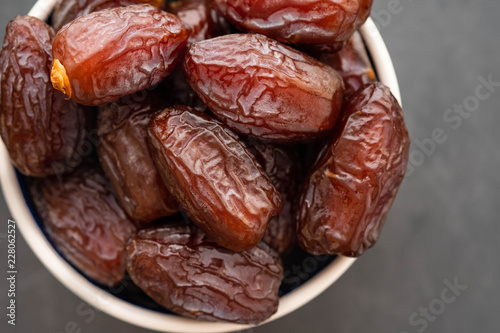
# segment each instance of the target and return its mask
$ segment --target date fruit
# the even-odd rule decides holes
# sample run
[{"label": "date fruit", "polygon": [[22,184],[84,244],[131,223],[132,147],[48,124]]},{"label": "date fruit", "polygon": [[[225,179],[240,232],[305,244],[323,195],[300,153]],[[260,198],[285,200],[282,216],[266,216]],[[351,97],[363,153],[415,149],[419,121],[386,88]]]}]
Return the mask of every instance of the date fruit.
[{"label": "date fruit", "polygon": [[208,115],[200,113],[189,107],[178,106],[166,109],[152,118],[149,127],[149,135],[153,156],[166,185],[186,213],[209,237],[220,245],[235,251],[245,251],[255,246],[261,239],[271,217],[280,213],[282,206],[280,195],[260,166],[254,159],[234,132],[212,119]]},{"label": "date fruit", "polygon": [[376,242],[390,207],[405,173],[408,158],[409,140],[401,108],[388,89],[380,83],[370,83],[354,94],[344,107],[340,123],[336,131],[333,142],[324,155],[313,168],[305,183],[299,206],[298,217],[298,239],[300,247],[313,254],[338,254],[348,256],[359,256]]},{"label": "date fruit", "polygon": [[157,7],[161,8],[164,0],[61,0],[57,5],[52,15],[52,26],[57,31],[61,29],[66,24],[81,16],[97,11],[109,8],[123,7],[124,6],[143,3],[148,3]]},{"label": "date fruit", "polygon": [[217,245],[192,224],[170,223],[151,229],[142,230],[129,240],[126,247],[127,270],[133,281],[159,304],[176,313],[189,318],[211,321],[221,321],[248,324],[261,322],[276,312],[278,305],[278,291],[283,275],[283,268],[278,254],[264,243],[259,243],[256,247],[244,252],[234,252]]},{"label": "date fruit", "polygon": [[207,111],[207,106],[203,102],[193,90],[186,80],[185,75],[181,67],[179,66],[173,70],[173,72],[161,83],[165,93],[165,100],[169,106],[181,105],[188,106],[195,108],[198,112],[203,112]]},{"label": "date fruit", "polygon": [[351,38],[345,48],[334,54],[324,53],[319,55],[318,59],[328,65],[334,68],[340,74],[343,79],[345,87],[345,98],[347,98],[366,84],[375,81],[376,77],[361,36],[357,31]]},{"label": "date fruit", "polygon": [[192,44],[188,49],[183,63],[187,81],[202,100],[218,119],[241,134],[281,142],[295,142],[313,139],[327,135],[334,127],[341,108],[344,90],[344,85],[340,76],[335,70],[315,59],[265,36],[256,34],[231,34]]},{"label": "date fruit", "polygon": [[297,153],[290,147],[260,142],[256,140],[249,140],[248,145],[249,151],[255,156],[257,160],[271,180],[276,189],[280,192],[283,208],[280,214],[271,218],[262,240],[268,244],[281,255],[286,255],[296,244],[296,235],[295,214],[296,208],[300,194],[301,177],[301,164]]},{"label": "date fruit", "polygon": [[89,278],[101,284],[112,286],[118,284],[125,272],[124,246],[129,237],[135,232],[136,228],[119,205],[109,182],[99,168],[94,165],[83,165],[72,173],[63,175],[62,181],[54,177],[35,180],[31,185],[31,193],[38,212],[41,217],[45,231],[49,238],[66,259],[80,270]]},{"label": "date fruit", "polygon": [[209,5],[208,0],[187,0],[183,1],[167,2],[167,7],[168,11],[178,16],[183,21],[191,27],[192,32],[188,40],[188,44],[222,35],[230,32],[230,27],[222,16]]},{"label": "date fruit", "polygon": [[99,107],[98,132],[99,137],[98,152],[102,167],[114,188],[121,205],[130,217],[135,221],[147,223],[159,218],[179,212],[178,205],[166,188],[158,171],[149,149],[147,135],[147,127],[153,113],[161,109],[161,102],[155,91],[142,91],[137,93],[123,97],[116,101]]},{"label": "date fruit", "polygon": [[65,26],[57,33],[53,45],[54,62],[51,76],[51,80],[55,88],[63,92],[77,102],[86,105],[99,105],[111,102],[123,96],[154,86],[170,73],[181,58],[190,33],[190,28],[174,15],[147,4],[143,4],[102,10],[80,17]]},{"label": "date fruit", "polygon": [[25,175],[40,177],[58,173],[60,169],[55,165],[64,165],[66,169],[73,169],[81,160],[82,147],[90,119],[86,109],[71,101],[67,101],[62,93],[56,91],[52,88],[50,80],[50,71],[52,60],[51,47],[54,36],[52,28],[39,19],[28,16],[18,16],[8,24],[0,58],[1,74],[0,91],[0,134],[6,146],[13,164]]},{"label": "date fruit", "polygon": [[355,23],[356,30],[357,29],[363,25],[370,15],[372,6],[373,0],[359,0],[359,9]]},{"label": "date fruit", "polygon": [[212,4],[233,24],[241,30],[260,33],[285,43],[294,44],[331,44],[348,40],[354,31],[359,5],[358,0],[275,0],[271,1],[257,0],[212,0]]}]

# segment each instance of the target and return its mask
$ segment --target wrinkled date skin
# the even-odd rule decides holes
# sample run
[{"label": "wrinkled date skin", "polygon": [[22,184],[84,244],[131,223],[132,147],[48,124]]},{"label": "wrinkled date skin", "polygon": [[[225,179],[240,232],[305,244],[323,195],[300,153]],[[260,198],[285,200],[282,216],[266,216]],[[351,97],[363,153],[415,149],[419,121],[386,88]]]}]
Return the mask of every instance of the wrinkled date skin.
[{"label": "wrinkled date skin", "polygon": [[212,38],[223,34],[230,33],[230,26],[226,23],[224,18],[217,13],[209,4],[207,0],[188,0],[184,1],[167,2],[166,5],[168,11],[178,16],[183,21],[191,27],[192,32],[188,40],[188,44],[199,41]]},{"label": "wrinkled date skin", "polygon": [[359,7],[358,0],[275,0],[271,1],[261,0],[212,0],[213,6],[223,14],[229,21],[242,30],[260,33],[285,43],[294,44],[329,44],[348,40],[355,29],[355,23]]},{"label": "wrinkled date skin", "polygon": [[124,246],[129,237],[135,232],[136,228],[119,205],[112,190],[111,186],[100,169],[92,165],[83,165],[71,174],[66,174],[62,177],[62,181],[54,177],[36,180],[31,186],[31,193],[38,212],[42,219],[45,231],[56,247],[67,260],[83,272],[86,276],[103,285],[112,286],[118,284],[125,272]]},{"label": "wrinkled date skin", "polygon": [[58,173],[60,169],[55,165],[64,165],[68,171],[82,161],[79,157],[87,128],[90,122],[90,117],[87,110],[72,101],[67,101],[62,93],[56,91],[52,88],[50,80],[50,71],[52,60],[51,49],[54,33],[51,27],[37,18],[26,16],[22,17],[18,16],[8,24],[3,46],[0,56],[1,76],[0,99],[1,103],[0,116],[0,133],[10,155],[11,160],[21,173],[31,176],[40,177]]},{"label": "wrinkled date skin", "polygon": [[235,251],[245,251],[255,246],[261,239],[271,217],[280,213],[282,206],[280,195],[260,166],[254,159],[234,132],[213,120],[208,115],[199,113],[188,107],[173,107],[155,115],[149,125],[149,135],[153,156],[167,187],[190,218],[218,244]]},{"label": "wrinkled date skin", "polygon": [[347,98],[366,84],[375,81],[376,77],[361,36],[357,31],[351,38],[347,46],[337,53],[333,54],[324,53],[318,57],[321,61],[335,69],[342,76],[345,87],[345,98]]},{"label": "wrinkled date skin", "polygon": [[99,107],[98,132],[99,137],[98,152],[102,167],[112,184],[123,208],[133,220],[143,223],[147,223],[159,218],[179,212],[178,205],[166,188],[157,169],[156,165],[149,150],[147,135],[147,127],[153,113],[161,109],[155,91],[141,91],[141,92],[123,97],[117,101]]},{"label": "wrinkled date skin", "polygon": [[193,225],[185,225],[173,223],[139,231],[126,245],[127,270],[133,281],[157,302],[168,309],[185,317],[210,321],[221,321],[245,324],[253,324],[263,321],[276,312],[278,305],[278,291],[283,275],[283,268],[278,254],[264,243],[259,243],[256,247],[244,252],[234,252],[219,246]]},{"label": "wrinkled date skin", "polygon": [[163,0],[63,0],[58,3],[52,15],[52,26],[57,31],[61,29],[66,24],[81,16],[97,11],[109,8],[113,8],[142,3],[148,3],[159,8],[163,5]]},{"label": "wrinkled date skin", "polygon": [[170,73],[182,56],[191,29],[174,15],[147,4],[143,4],[102,10],[80,17],[65,26],[57,33],[53,45],[54,64],[50,78],[55,88],[62,91],[76,102],[86,105],[99,105],[114,101],[120,97],[154,86]]},{"label": "wrinkled date skin", "polygon": [[338,254],[348,256],[359,256],[376,242],[390,207],[406,170],[409,146],[409,140],[400,106],[387,87],[379,83],[371,83],[358,91],[346,105],[333,143],[313,169],[305,184],[299,205],[298,220],[298,237],[299,245],[312,254]]},{"label": "wrinkled date skin", "polygon": [[314,139],[326,135],[333,129],[342,105],[344,86],[340,75],[330,67],[313,58],[262,35],[254,34],[231,34],[193,44],[188,50],[184,62],[184,69],[188,83],[218,119],[241,134],[278,142],[294,142]]},{"label": "wrinkled date skin", "polygon": [[286,255],[296,244],[296,228],[294,215],[300,194],[300,185],[303,178],[301,175],[302,170],[298,154],[290,147],[260,142],[256,140],[249,140],[248,144],[249,150],[255,157],[271,180],[273,184],[280,193],[283,205],[283,210],[279,215],[271,218],[262,240],[269,245],[281,255]]}]

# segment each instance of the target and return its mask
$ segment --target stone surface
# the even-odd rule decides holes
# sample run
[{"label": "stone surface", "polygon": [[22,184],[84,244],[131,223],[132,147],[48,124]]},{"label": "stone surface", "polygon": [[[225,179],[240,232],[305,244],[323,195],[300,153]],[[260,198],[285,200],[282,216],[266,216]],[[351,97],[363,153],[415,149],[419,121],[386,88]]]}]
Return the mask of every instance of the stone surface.
[{"label": "stone surface", "polygon": [[[500,175],[499,123],[500,87],[496,87],[490,97],[480,102],[475,111],[465,113],[452,122],[447,122],[447,110],[465,102],[470,102],[480,78],[492,75],[493,81],[500,82],[500,44],[497,37],[500,32],[500,2],[496,0],[375,0],[372,16],[377,23],[393,58],[400,82],[406,120],[413,143],[411,150],[414,172],[406,178],[390,213],[378,244],[357,261],[343,277],[320,296],[302,308],[281,319],[246,332],[258,333],[275,332],[371,332],[375,333],[452,332],[458,333],[481,332],[497,332],[500,328],[500,318],[496,313],[500,307],[500,267],[498,258],[500,226]],[[83,302],[60,284],[38,261],[22,239],[18,236],[17,326],[7,326],[5,313],[7,286],[5,277],[0,279],[0,331],[5,332],[93,332],[147,332],[117,320],[95,310],[93,316],[80,316],[76,310]],[[17,14],[25,14],[35,0],[0,0],[0,27],[2,40],[7,22]],[[6,275],[6,221],[11,215],[1,197],[0,204],[0,276]],[[437,143],[434,151],[427,154],[416,144],[417,140],[427,142],[436,128],[441,128],[448,139],[444,143]],[[455,281],[468,287],[456,297],[444,289]],[[424,313],[430,307],[426,318]]]}]

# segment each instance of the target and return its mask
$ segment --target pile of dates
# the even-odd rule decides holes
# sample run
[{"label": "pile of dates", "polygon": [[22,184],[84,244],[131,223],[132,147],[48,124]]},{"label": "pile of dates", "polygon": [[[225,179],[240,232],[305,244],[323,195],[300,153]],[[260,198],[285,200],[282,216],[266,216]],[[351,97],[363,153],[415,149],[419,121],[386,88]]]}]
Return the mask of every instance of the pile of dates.
[{"label": "pile of dates", "polygon": [[103,286],[115,286],[127,276],[158,304],[180,315],[201,320],[259,324],[277,311],[279,289],[284,276],[283,257],[298,247],[313,255],[333,254],[356,257],[374,245],[405,173],[409,141],[400,106],[388,88],[377,81],[358,29],[370,14],[371,0],[246,1],[234,0],[61,0],[50,19],[52,26],[34,17],[17,17],[9,23],[0,56],[1,84],[0,134],[18,171],[28,177],[32,199],[47,236],[65,258],[91,280]]}]

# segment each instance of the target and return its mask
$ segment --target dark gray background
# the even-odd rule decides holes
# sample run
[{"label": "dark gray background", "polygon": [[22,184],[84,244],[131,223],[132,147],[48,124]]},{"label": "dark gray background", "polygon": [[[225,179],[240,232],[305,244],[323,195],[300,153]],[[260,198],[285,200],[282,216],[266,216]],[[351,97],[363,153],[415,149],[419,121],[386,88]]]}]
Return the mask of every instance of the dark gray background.
[{"label": "dark gray background", "polygon": [[[500,296],[498,284],[500,279],[499,245],[500,227],[500,175],[499,124],[500,86],[473,111],[465,113],[452,122],[446,118],[447,110],[472,99],[481,76],[500,83],[500,0],[375,0],[373,16],[376,20],[394,61],[402,92],[406,122],[412,139],[411,162],[415,169],[402,185],[377,245],[363,256],[341,279],[315,300],[286,317],[252,330],[256,333],[275,332],[371,332],[375,333],[452,332],[498,332],[500,328]],[[6,325],[5,301],[0,301],[0,330],[10,332],[64,332],[67,322],[74,321],[82,332],[146,332],[99,312],[89,324],[75,312],[81,301],[50,275],[19,236],[17,257],[18,263],[17,325],[15,329]],[[26,14],[35,0],[0,0],[1,30],[17,14]],[[444,280],[455,281],[468,288],[442,309],[438,307],[446,286]],[[5,300],[7,287],[5,278],[6,238],[0,238],[0,299]],[[435,145],[435,151],[424,152],[415,142],[427,142],[438,127],[444,131],[447,141]],[[427,319],[427,328],[422,322],[411,324],[409,320],[413,313],[430,306],[441,314]],[[0,202],[0,234],[6,232],[6,221],[11,216],[2,198]],[[390,20],[386,14],[390,8],[392,12]]]}]

